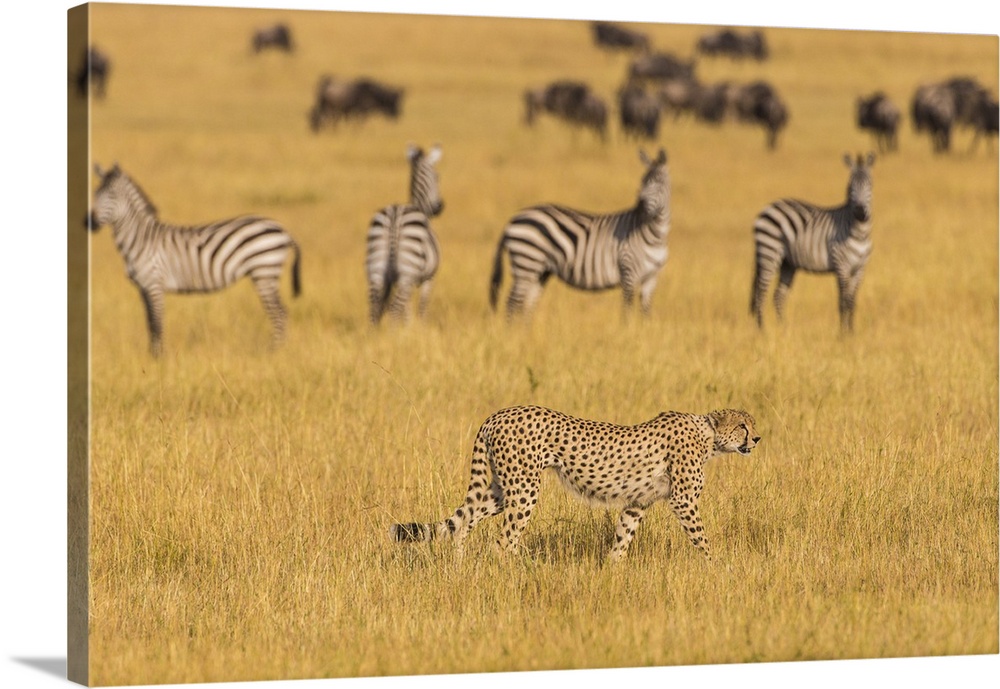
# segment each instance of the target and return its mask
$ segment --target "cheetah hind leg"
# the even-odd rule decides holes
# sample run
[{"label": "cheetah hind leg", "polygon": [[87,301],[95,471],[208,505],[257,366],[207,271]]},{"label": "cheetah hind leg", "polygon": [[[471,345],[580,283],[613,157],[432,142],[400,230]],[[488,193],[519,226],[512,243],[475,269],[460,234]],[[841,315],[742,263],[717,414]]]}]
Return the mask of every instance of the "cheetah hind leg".
[{"label": "cheetah hind leg", "polygon": [[644,509],[637,506],[632,506],[623,510],[617,524],[615,534],[615,542],[608,555],[609,562],[619,562],[624,558],[636,531],[644,515]]}]

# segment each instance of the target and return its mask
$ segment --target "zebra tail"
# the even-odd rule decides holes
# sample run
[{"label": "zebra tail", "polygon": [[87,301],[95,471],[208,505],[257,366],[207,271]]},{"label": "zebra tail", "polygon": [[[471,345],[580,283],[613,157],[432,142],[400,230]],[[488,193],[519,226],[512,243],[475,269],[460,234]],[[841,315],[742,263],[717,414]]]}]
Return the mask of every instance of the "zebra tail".
[{"label": "zebra tail", "polygon": [[294,297],[298,297],[301,293],[301,281],[300,270],[301,252],[298,244],[294,242],[293,246],[295,253],[292,266],[292,288]]},{"label": "zebra tail", "polygon": [[496,312],[499,289],[503,279],[503,255],[505,244],[505,237],[501,237],[495,254],[489,294],[490,305],[492,310]]}]

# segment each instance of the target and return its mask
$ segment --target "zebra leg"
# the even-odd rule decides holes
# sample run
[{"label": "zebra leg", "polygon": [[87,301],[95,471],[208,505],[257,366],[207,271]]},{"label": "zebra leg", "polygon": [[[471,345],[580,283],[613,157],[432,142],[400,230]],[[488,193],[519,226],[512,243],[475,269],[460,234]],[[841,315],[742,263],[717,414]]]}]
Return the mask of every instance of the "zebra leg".
[{"label": "zebra leg", "polygon": [[418,315],[422,320],[425,316],[432,288],[432,280],[428,279],[420,286],[418,306]]},{"label": "zebra leg", "polygon": [[847,333],[853,332],[853,323],[857,292],[864,269],[859,267],[851,273],[843,276],[838,274],[839,312],[842,332]]},{"label": "zebra leg", "polygon": [[162,292],[158,287],[148,289],[140,289],[146,312],[148,333],[150,338],[150,351],[154,359],[162,354],[162,332],[164,301]]},{"label": "zebra leg", "polygon": [[643,283],[640,292],[640,308],[643,316],[648,316],[650,315],[652,295],[657,283],[657,276],[654,274]]},{"label": "zebra leg", "polygon": [[644,509],[637,506],[632,506],[625,509],[621,514],[616,527],[615,542],[608,555],[608,559],[613,562],[621,561],[625,556],[631,541],[644,515]]},{"label": "zebra leg", "polygon": [[783,318],[784,308],[785,302],[796,272],[796,268],[786,261],[780,265],[779,282],[773,296],[776,313],[779,321]]},{"label": "zebra leg", "polygon": [[384,313],[391,286],[388,286],[380,280],[369,279],[369,303],[370,321],[372,325],[378,325]]},{"label": "zebra leg", "polygon": [[408,319],[408,307],[412,291],[414,285],[413,281],[407,278],[401,278],[397,281],[389,308],[389,312],[392,317],[400,322],[405,323]]},{"label": "zebra leg", "polygon": [[758,254],[751,294],[751,303],[750,307],[751,315],[755,317],[759,328],[763,328],[763,319],[762,312],[766,294],[775,273],[775,266],[770,263],[764,263]]},{"label": "zebra leg", "polygon": [[252,277],[253,284],[264,307],[266,313],[272,325],[272,346],[276,347],[281,344],[284,339],[287,313],[280,299],[277,279],[273,277]]},{"label": "zebra leg", "polygon": [[537,276],[516,276],[509,294],[506,307],[508,321],[521,314],[529,315],[533,310],[542,290],[542,284]]}]

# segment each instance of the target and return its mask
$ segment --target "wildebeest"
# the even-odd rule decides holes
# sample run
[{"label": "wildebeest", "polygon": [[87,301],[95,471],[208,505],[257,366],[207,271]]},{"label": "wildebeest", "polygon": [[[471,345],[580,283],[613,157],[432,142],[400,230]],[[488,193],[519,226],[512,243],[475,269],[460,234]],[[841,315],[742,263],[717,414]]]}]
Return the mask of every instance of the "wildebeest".
[{"label": "wildebeest", "polygon": [[256,54],[267,48],[272,48],[288,52],[292,52],[294,48],[290,30],[286,24],[278,23],[272,26],[256,30],[252,37],[252,48]]},{"label": "wildebeest", "polygon": [[762,61],[768,58],[768,48],[763,34],[759,29],[744,34],[731,29],[724,29],[717,32],[703,35],[696,44],[696,48],[699,53],[710,56],[724,55],[735,59],[752,58],[758,61]]},{"label": "wildebeest", "polygon": [[527,90],[524,95],[525,105],[525,121],[529,126],[533,125],[535,118],[539,112],[547,112],[572,124],[591,129],[603,140],[606,136],[608,108],[603,99],[592,91],[588,85],[582,82],[571,80],[559,80],[541,88]]},{"label": "wildebeest", "polygon": [[649,93],[639,84],[635,82],[628,82],[619,92],[619,107],[622,129],[626,136],[633,136],[639,138],[655,139],[658,135],[660,116],[660,102],[657,97]]},{"label": "wildebeest", "polygon": [[600,47],[611,50],[637,50],[645,52],[649,50],[649,38],[644,34],[613,23],[602,21],[596,21],[591,24],[595,43]]},{"label": "wildebeest", "polygon": [[787,107],[774,87],[766,81],[756,81],[740,88],[735,97],[735,108],[738,118],[742,121],[763,126],[767,133],[767,147],[773,150],[776,146],[778,134],[786,125],[789,118]]},{"label": "wildebeest", "polygon": [[92,46],[84,52],[82,62],[74,77],[77,93],[80,97],[86,97],[90,86],[93,90],[95,97],[103,99],[106,93],[106,83],[111,67],[111,61],[97,46]]},{"label": "wildebeest", "polygon": [[901,115],[900,110],[888,97],[883,91],[877,91],[869,96],[857,99],[856,109],[856,122],[858,127],[863,130],[870,130],[873,134],[880,152],[897,150],[897,130]]},{"label": "wildebeest", "polygon": [[911,104],[911,111],[913,126],[916,132],[928,131],[932,139],[933,150],[938,153],[950,150],[951,134],[955,126],[967,126],[979,131],[977,123],[982,120],[982,114],[988,107],[991,97],[987,90],[972,77],[954,77],[945,81],[921,85],[916,89]]},{"label": "wildebeest", "polygon": [[916,132],[928,131],[930,135],[934,152],[949,151],[951,131],[954,124],[955,114],[954,98],[951,92],[946,86],[939,84],[927,84],[919,86],[912,99],[911,108],[912,123]]},{"label": "wildebeest", "polygon": [[699,87],[698,81],[691,78],[675,78],[661,81],[656,92],[659,98],[664,113],[672,113],[675,119],[684,113],[694,109]]},{"label": "wildebeest", "polygon": [[695,60],[684,61],[669,53],[653,53],[647,55],[643,55],[633,60],[629,68],[629,77],[633,79],[639,78],[657,80],[666,80],[680,78],[685,78],[689,79],[694,77]]},{"label": "wildebeest", "polygon": [[318,132],[322,124],[327,121],[335,125],[340,119],[363,118],[374,113],[381,114],[391,119],[400,117],[404,89],[385,85],[367,77],[350,80],[344,80],[325,74],[320,80],[317,88],[315,104],[309,115],[310,125],[314,132]]},{"label": "wildebeest", "polygon": [[978,144],[979,140],[984,137],[989,141],[991,149],[993,144],[990,140],[998,136],[998,126],[1000,119],[1000,110],[997,99],[988,94],[978,102],[972,113],[971,122],[975,133],[970,150],[974,150]]}]

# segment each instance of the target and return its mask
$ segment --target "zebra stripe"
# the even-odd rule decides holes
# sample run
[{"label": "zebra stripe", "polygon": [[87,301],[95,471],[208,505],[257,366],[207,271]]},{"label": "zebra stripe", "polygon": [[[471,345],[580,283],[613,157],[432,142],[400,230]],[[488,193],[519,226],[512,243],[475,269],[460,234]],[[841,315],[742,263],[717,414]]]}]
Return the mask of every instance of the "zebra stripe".
[{"label": "zebra stripe", "polygon": [[859,154],[855,162],[846,154],[845,161],[851,171],[845,204],[832,208],[823,208],[799,200],[785,199],[773,202],[759,214],[754,224],[755,252],[755,274],[752,288],[750,309],[759,326],[763,327],[762,306],[768,289],[776,273],[780,278],[774,294],[775,309],[780,320],[787,294],[797,270],[819,273],[835,273],[838,285],[841,327],[845,331],[852,331],[856,294],[872,249],[872,181],[870,171],[876,157],[870,152],[865,160]]},{"label": "zebra stripe", "polygon": [[386,310],[397,320],[405,321],[411,293],[414,288],[420,289],[418,314],[424,316],[432,285],[432,280],[440,263],[440,252],[438,242],[430,226],[430,218],[440,214],[444,205],[439,194],[437,173],[434,167],[441,157],[441,146],[435,146],[425,154],[421,149],[411,146],[406,154],[411,166],[410,203],[387,206],[374,214],[367,235],[366,271],[369,293],[370,320],[374,326],[378,324]]},{"label": "zebra stripe", "polygon": [[503,232],[496,251],[490,289],[490,303],[495,311],[503,275],[503,255],[508,254],[513,281],[506,305],[508,318],[531,312],[547,279],[553,274],[570,286],[584,290],[602,290],[621,286],[626,310],[630,307],[638,289],[642,313],[648,314],[658,275],[667,260],[666,240],[670,225],[670,182],[665,151],[661,149],[657,158],[652,161],[640,150],[640,158],[646,167],[636,205],[632,208],[609,214],[593,214],[557,205],[540,205],[524,209],[511,218]]},{"label": "zebra stripe", "polygon": [[112,225],[114,241],[124,260],[128,276],[140,291],[146,310],[151,352],[156,357],[162,353],[163,302],[165,293],[206,293],[220,290],[246,276],[250,277],[272,324],[272,343],[277,346],[284,337],[287,314],[279,296],[278,284],[287,255],[293,251],[292,277],[293,295],[300,294],[300,253],[298,245],[277,222],[258,216],[243,216],[199,226],[178,226],[160,222],[156,209],[142,189],[116,165],[107,172],[95,168],[100,181],[95,197],[90,226],[93,231],[105,224]]}]

